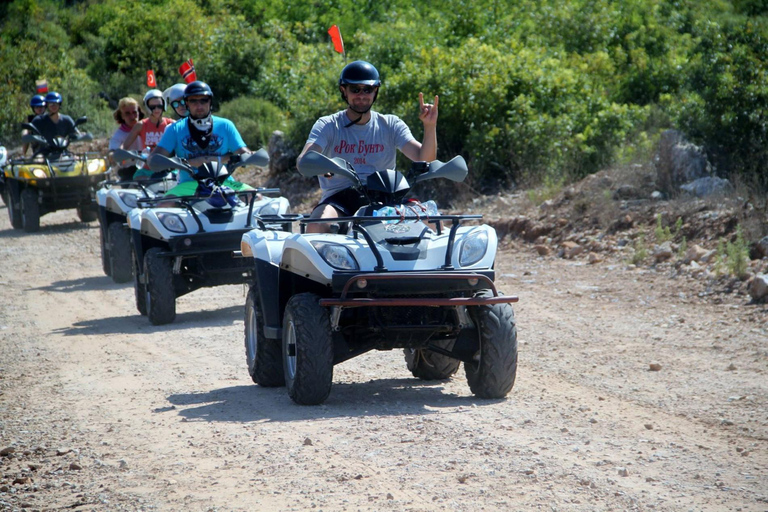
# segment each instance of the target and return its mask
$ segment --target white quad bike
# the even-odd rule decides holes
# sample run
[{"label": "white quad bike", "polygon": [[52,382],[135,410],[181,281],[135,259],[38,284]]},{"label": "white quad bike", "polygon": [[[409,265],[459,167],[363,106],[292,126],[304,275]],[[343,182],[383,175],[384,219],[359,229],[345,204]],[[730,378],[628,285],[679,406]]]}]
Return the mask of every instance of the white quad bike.
[{"label": "white quad bike", "polygon": [[[159,197],[177,184],[176,174],[168,171],[160,171],[143,179],[119,179],[119,174],[114,168],[107,172],[114,178],[103,182],[101,187],[96,191],[96,200],[98,205],[102,267],[105,275],[110,276],[116,284],[129,282],[132,278],[131,243],[130,230],[127,224],[128,213],[138,205],[138,199]],[[117,149],[112,153],[116,162],[127,161],[144,162],[146,157],[133,151]]]},{"label": "white quad bike", "polygon": [[[501,398],[510,393],[516,377],[518,353],[514,315],[511,305],[518,297],[501,295],[494,284],[497,237],[494,229],[486,225],[462,225],[467,221],[480,220],[482,215],[439,215],[426,218],[420,203],[405,201],[412,184],[437,177],[461,182],[467,174],[466,162],[459,156],[447,162],[415,163],[407,179],[401,172],[390,170],[374,173],[363,183],[348,163],[311,152],[300,161],[299,172],[308,177],[331,173],[348,178],[370,203],[353,216],[335,219],[301,219],[300,234],[259,228],[243,234],[241,253],[254,259],[254,275],[245,306],[245,344],[247,365],[253,382],[263,386],[286,386],[291,399],[298,404],[321,404],[330,394],[334,365],[372,350],[404,349],[407,366],[415,377],[426,380],[446,379],[454,374],[462,361],[471,392],[480,398]],[[348,233],[305,234],[306,223],[331,221]],[[394,209],[398,212],[396,216],[380,216]]]},{"label": "white quad bike", "polygon": [[278,224],[290,222],[281,217],[289,212],[289,201],[283,197],[267,197],[262,195],[280,193],[279,189],[268,188],[234,191],[226,186],[225,181],[236,167],[249,165],[265,168],[270,160],[266,151],[262,149],[228,167],[212,162],[195,169],[182,160],[155,155],[154,162],[164,168],[190,173],[198,183],[198,190],[195,195],[138,200],[138,207],[129,212],[128,221],[131,233],[134,289],[137,309],[155,326],[173,322],[176,315],[176,298],[203,287],[245,283],[251,280],[252,262],[240,255],[240,243],[243,234],[252,229],[258,217],[268,217]]}]

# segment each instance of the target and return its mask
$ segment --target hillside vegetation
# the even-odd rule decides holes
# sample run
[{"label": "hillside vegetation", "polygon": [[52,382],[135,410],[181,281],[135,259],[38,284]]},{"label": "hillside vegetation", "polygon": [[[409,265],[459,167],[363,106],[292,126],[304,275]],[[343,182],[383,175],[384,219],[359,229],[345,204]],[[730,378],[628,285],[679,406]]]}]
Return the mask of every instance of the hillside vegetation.
[{"label": "hillside vegetation", "polygon": [[363,59],[373,62],[382,73],[383,85],[376,107],[401,116],[421,138],[421,126],[417,118],[417,94],[440,95],[439,158],[462,154],[470,161],[472,186],[488,191],[504,185],[562,181],[586,176],[613,162],[648,153],[660,131],[674,126],[704,148],[720,175],[766,186],[768,105],[766,2],[759,0],[697,2],[693,0],[437,0],[422,3],[403,0],[286,2],[282,0],[240,0],[88,1],[18,0],[0,6],[0,141],[9,146],[19,142],[19,122],[29,113],[28,101],[41,77],[64,96],[63,113],[90,116],[89,131],[103,136],[115,129],[106,97],[142,96],[146,89],[146,70],[154,69],[160,89],[181,81],[178,65],[192,57],[199,77],[213,86],[217,108],[237,123],[250,147],[265,145],[272,130],[283,129],[294,148],[301,148],[314,120],[343,106],[335,85],[345,59],[334,51],[326,30],[337,23],[344,37],[348,60]]}]

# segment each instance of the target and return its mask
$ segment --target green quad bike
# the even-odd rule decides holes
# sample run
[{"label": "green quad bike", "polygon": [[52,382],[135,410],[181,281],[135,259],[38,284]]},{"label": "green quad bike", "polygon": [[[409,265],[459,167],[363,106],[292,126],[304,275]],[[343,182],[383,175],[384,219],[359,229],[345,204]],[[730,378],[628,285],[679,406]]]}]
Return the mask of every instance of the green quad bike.
[{"label": "green quad bike", "polygon": [[[22,141],[34,144],[36,149],[32,157],[12,160],[5,166],[3,174],[3,198],[8,207],[11,224],[14,229],[22,229],[27,232],[35,232],[40,229],[40,216],[59,210],[76,208],[79,219],[83,222],[97,221],[98,212],[94,197],[96,185],[104,180],[107,168],[106,159],[87,153],[74,153],[69,150],[70,143],[91,141],[93,137],[88,133],[59,137],[47,140],[42,136],[35,126],[29,123],[22,123],[22,127],[30,132],[23,136]],[[87,117],[80,117],[75,122],[75,127],[87,122]]]}]

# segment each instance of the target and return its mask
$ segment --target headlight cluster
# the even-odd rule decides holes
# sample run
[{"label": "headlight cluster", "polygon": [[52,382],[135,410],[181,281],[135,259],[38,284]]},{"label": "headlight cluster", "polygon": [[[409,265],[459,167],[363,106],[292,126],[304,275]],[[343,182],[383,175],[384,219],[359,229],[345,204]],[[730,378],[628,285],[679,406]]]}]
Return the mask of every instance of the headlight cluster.
[{"label": "headlight cluster", "polygon": [[103,160],[99,159],[93,159],[95,160],[90,160],[88,163],[88,170],[89,174],[94,174],[98,173],[102,170],[103,166]]},{"label": "headlight cluster", "polygon": [[117,194],[119,197],[127,206],[132,208],[137,207],[137,194],[126,191],[118,191]]},{"label": "headlight cluster", "polygon": [[462,242],[459,258],[459,263],[462,267],[474,264],[483,258],[487,250],[488,242],[488,236],[486,232],[481,230],[482,231],[476,231],[468,235]]},{"label": "headlight cluster", "polygon": [[37,178],[44,179],[48,177],[46,173],[43,169],[39,168],[33,168],[32,171],[33,175]]},{"label": "headlight cluster", "polygon": [[338,244],[319,241],[312,241],[311,244],[326,263],[334,268],[341,270],[359,270],[359,266],[350,250],[345,246]]},{"label": "headlight cluster", "polygon": [[266,216],[267,215],[276,215],[279,213],[280,205],[280,201],[273,201],[259,208],[258,215]]},{"label": "headlight cluster", "polygon": [[170,231],[177,233],[184,233],[188,231],[183,221],[179,215],[172,213],[162,212],[157,214],[158,218],[164,227]]}]

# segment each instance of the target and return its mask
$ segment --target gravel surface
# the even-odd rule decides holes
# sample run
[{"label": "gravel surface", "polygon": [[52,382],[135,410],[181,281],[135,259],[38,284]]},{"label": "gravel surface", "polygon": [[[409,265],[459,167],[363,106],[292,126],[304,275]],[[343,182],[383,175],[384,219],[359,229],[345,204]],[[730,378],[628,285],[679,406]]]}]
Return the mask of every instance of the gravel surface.
[{"label": "gravel surface", "polygon": [[178,300],[178,319],[170,325],[155,328],[135,310],[132,286],[115,284],[100,271],[98,225],[78,223],[72,209],[44,216],[39,234],[11,230],[5,207],[0,208],[0,290],[0,510],[338,511],[378,510],[411,511],[543,510],[768,511],[768,310],[739,293],[723,294],[716,302],[700,296],[698,283],[657,270],[633,268],[611,254],[594,264],[538,254],[531,245],[506,241],[497,259],[498,288],[521,297],[515,306],[520,344],[520,360],[516,385],[506,400],[480,400],[471,395],[461,369],[450,381],[424,382],[412,378],[400,351],[369,353],[336,366],[332,394],[322,406],[304,407],[293,404],[283,388],[259,388],[248,377],[243,345],[244,287],[230,286],[200,290]]}]

